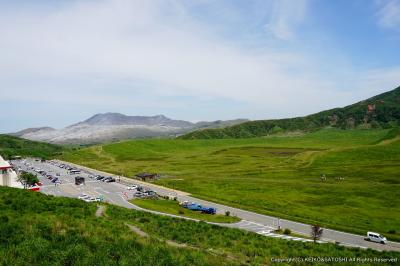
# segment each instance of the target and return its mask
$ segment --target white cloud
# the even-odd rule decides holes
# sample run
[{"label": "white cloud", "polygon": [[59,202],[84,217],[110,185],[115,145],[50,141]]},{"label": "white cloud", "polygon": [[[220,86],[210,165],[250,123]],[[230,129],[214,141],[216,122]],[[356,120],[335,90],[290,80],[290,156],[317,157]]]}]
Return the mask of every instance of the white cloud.
[{"label": "white cloud", "polygon": [[273,1],[270,10],[269,22],[265,26],[266,30],[271,33],[276,37],[280,39],[287,40],[292,40],[296,36],[295,32],[296,28],[304,19],[306,14],[308,2],[307,0],[298,0],[294,1],[290,0],[280,0],[278,1]]},{"label": "white cloud", "polygon": [[[111,111],[131,108],[130,114],[137,114],[145,107],[157,113],[174,108],[183,114],[178,118],[203,120],[232,118],[236,116],[254,118],[268,118],[301,115],[327,108],[350,103],[359,97],[361,93],[341,92],[336,91],[337,81],[325,76],[318,75],[318,68],[309,57],[295,51],[286,51],[269,48],[253,50],[237,44],[236,40],[220,36],[212,24],[199,20],[178,0],[165,1],[151,0],[143,1],[106,0],[102,1],[76,1],[45,9],[33,6],[6,12],[0,9],[0,78],[3,102],[21,101],[39,103],[50,103],[66,106],[70,103],[84,105],[88,114],[91,105],[96,110]],[[277,6],[269,16],[269,29],[280,38],[289,39],[295,36],[293,28],[304,19],[307,1],[276,1]],[[250,107],[247,113],[221,117],[219,113],[226,113],[226,106],[215,106],[213,117],[189,116],[204,105],[195,99],[209,99],[238,105],[237,109]],[[381,87],[386,77],[374,78],[375,86]],[[224,10],[225,16],[234,17],[238,13]],[[184,103],[179,102],[180,98],[190,99]],[[354,86],[360,83],[351,81]]]},{"label": "white cloud", "polygon": [[378,9],[377,15],[379,19],[379,24],[383,27],[393,29],[397,29],[397,31],[400,27],[400,0],[385,0],[381,1],[377,1],[378,6],[379,10]]},{"label": "white cloud", "polygon": [[[324,95],[324,89],[320,82],[307,74],[302,75],[306,60],[297,55],[270,51],[254,52],[235,47],[234,43],[216,36],[210,28],[193,20],[182,10],[182,6],[175,10],[176,5],[165,6],[165,2],[157,1],[89,1],[71,5],[51,12],[38,10],[12,15],[12,19],[2,16],[0,33],[3,37],[0,41],[1,58],[0,69],[4,79],[10,83],[15,82],[12,87],[28,97],[31,93],[26,92],[35,88],[21,84],[21,80],[28,80],[32,77],[45,79],[52,81],[77,80],[104,77],[118,81],[125,80],[135,84],[138,80],[154,84],[153,88],[145,88],[161,95],[180,95],[218,97],[262,105],[294,104],[290,101],[306,100],[305,95],[310,94]],[[64,84],[56,86],[61,90],[80,94],[82,90],[89,91],[85,94],[96,94],[96,86],[81,88],[82,84],[76,84],[74,88],[63,88]],[[38,88],[33,92],[37,95],[50,95],[42,89]],[[286,68],[294,68],[298,70],[296,75],[291,74]],[[119,88],[112,88],[117,93]]]}]

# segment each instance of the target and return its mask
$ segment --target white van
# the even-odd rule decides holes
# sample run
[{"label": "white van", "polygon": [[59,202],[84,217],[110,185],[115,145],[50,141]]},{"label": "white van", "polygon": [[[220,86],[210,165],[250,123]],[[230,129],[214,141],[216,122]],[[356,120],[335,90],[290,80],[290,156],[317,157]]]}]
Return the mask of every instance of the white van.
[{"label": "white van", "polygon": [[386,244],[387,240],[386,237],[383,236],[377,233],[373,232],[368,232],[366,237],[365,240],[379,243],[384,244]]}]

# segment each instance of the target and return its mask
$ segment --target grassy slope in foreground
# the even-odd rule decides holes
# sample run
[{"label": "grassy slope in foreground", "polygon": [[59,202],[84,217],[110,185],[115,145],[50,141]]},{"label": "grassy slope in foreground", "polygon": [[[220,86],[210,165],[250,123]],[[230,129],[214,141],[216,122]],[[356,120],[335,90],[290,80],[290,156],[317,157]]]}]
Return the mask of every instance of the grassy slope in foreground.
[{"label": "grassy slope in foreground", "polygon": [[375,128],[380,127],[385,128],[389,128],[395,125],[400,125],[400,86],[395,89],[360,102],[341,108],[337,108],[302,117],[282,119],[252,121],[220,129],[207,129],[194,131],[179,137],[183,139],[213,139],[258,137],[281,132],[292,131],[311,131],[330,126],[343,129],[366,128]]},{"label": "grassy slope in foreground", "polygon": [[[200,223],[164,217],[108,205],[104,214],[100,217],[95,216],[96,204],[88,204],[76,199],[54,197],[22,190],[0,187],[0,265],[172,265],[265,265],[271,263],[271,258],[297,257],[314,257],[318,256],[356,258],[400,258],[400,252],[381,252],[369,250],[350,249],[329,244],[321,245],[268,238],[252,233]],[[131,231],[125,224],[133,225],[150,235],[150,238],[142,237]],[[185,244],[179,247],[166,241],[172,241],[176,244]]]},{"label": "grassy slope in foreground", "polygon": [[232,216],[228,216],[219,214],[212,215],[186,209],[180,206],[177,201],[161,199],[135,199],[130,202],[140,207],[151,210],[167,213],[186,217],[204,221],[220,223],[232,223],[240,221],[240,219],[236,217]]},{"label": "grassy slope in foreground", "polygon": [[12,136],[0,134],[0,155],[5,156],[3,157],[8,158],[11,156],[28,156],[44,158],[49,158],[58,154],[63,151],[63,147],[56,145],[40,142],[32,141]]},{"label": "grassy slope in foreground", "polygon": [[[120,173],[130,176],[143,171],[162,173],[165,177],[157,182],[162,185],[189,192],[197,197],[245,209],[308,223],[319,223],[328,227],[364,235],[366,231],[379,231],[394,240],[399,240],[400,216],[400,182],[398,174],[400,170],[400,143],[393,138],[396,132],[385,130],[343,130],[331,129],[298,136],[272,136],[262,138],[223,140],[149,140],[131,141],[92,147],[65,154],[64,159],[109,172]],[[322,182],[319,178],[322,173],[328,176],[327,182]],[[346,180],[338,181],[333,178],[341,175]]]}]

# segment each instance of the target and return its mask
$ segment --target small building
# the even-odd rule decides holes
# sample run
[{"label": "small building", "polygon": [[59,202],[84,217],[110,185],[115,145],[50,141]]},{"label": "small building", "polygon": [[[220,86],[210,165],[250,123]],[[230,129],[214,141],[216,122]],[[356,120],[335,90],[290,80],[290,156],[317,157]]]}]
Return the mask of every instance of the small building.
[{"label": "small building", "polygon": [[136,174],[135,176],[138,180],[139,179],[143,181],[149,180],[153,180],[157,178],[158,176],[158,174],[154,173],[147,173],[143,172],[143,173]]},{"label": "small building", "polygon": [[0,185],[2,186],[6,186],[18,188],[24,188],[24,187],[21,182],[18,181],[18,176],[17,174],[12,167],[9,162],[5,161],[0,155]]}]

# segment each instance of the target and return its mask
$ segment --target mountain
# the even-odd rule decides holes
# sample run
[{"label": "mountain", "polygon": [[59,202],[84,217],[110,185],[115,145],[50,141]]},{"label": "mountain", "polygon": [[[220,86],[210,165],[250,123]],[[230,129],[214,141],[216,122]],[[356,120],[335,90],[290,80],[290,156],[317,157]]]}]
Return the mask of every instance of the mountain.
[{"label": "mountain", "polygon": [[29,128],[13,133],[7,134],[13,136],[20,137],[26,134],[41,132],[48,132],[53,131],[56,129],[49,127],[38,127],[34,128]]},{"label": "mountain", "polygon": [[161,126],[178,127],[183,128],[188,127],[193,128],[193,123],[187,121],[170,119],[163,115],[149,116],[129,116],[118,113],[106,113],[104,114],[97,114],[86,120],[75,125],[94,125],[99,126],[131,125],[155,126],[159,125]]},{"label": "mountain", "polygon": [[392,127],[400,124],[400,86],[393,90],[342,108],[337,108],[302,117],[289,118],[285,119],[267,120],[251,121],[219,129],[206,129],[194,131],[180,137],[183,139],[211,139],[234,138],[246,138],[263,136],[280,132],[295,131],[311,131],[326,127],[334,127],[342,129]]},{"label": "mountain", "polygon": [[19,136],[26,139],[59,144],[90,144],[136,138],[161,137],[174,137],[199,128],[214,128],[227,126],[245,121],[244,119],[224,121],[202,122],[196,123],[180,120],[171,119],[163,115],[149,116],[129,116],[118,113],[104,113],[97,114],[83,121],[58,130],[47,127],[26,129],[9,135]]}]

